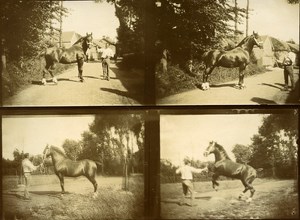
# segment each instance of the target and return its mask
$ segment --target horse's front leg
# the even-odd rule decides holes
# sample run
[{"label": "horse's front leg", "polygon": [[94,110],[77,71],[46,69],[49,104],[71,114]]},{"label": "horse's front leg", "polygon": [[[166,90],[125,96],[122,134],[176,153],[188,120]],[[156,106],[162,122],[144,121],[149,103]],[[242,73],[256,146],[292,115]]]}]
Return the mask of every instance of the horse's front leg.
[{"label": "horse's front leg", "polygon": [[239,79],[238,88],[240,89],[244,89],[246,87],[244,83],[244,76],[246,67],[247,66],[243,65],[239,67]]},{"label": "horse's front leg", "polygon": [[219,175],[215,173],[214,173],[212,177],[212,185],[215,190],[218,191],[217,185],[218,187],[219,185],[219,184],[216,180],[218,179]]},{"label": "horse's front leg", "polygon": [[64,176],[60,173],[57,174],[57,175],[60,181],[60,183],[63,195],[65,193],[64,186]]}]

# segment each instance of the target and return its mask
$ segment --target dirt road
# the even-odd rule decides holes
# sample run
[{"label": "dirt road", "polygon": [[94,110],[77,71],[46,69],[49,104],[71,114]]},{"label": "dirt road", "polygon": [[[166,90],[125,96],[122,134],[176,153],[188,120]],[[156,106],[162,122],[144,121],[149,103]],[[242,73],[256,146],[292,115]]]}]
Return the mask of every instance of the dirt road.
[{"label": "dirt road", "polygon": [[108,81],[102,79],[102,65],[98,61],[93,63],[85,63],[84,66],[83,74],[85,82],[83,83],[79,82],[77,67],[75,67],[57,76],[58,81],[58,85],[49,82],[44,86],[38,81],[33,82],[33,85],[21,91],[3,102],[3,106],[85,106],[121,105],[139,105],[143,103],[144,87],[144,78],[143,73],[137,71],[133,72],[126,72],[117,68],[115,64],[111,64],[111,79]]},{"label": "dirt road", "polygon": [[[243,188],[241,183],[239,180],[229,181],[220,181],[220,186],[219,191],[213,191],[210,182],[200,182],[194,183],[195,189],[197,191],[193,207],[185,205],[179,205],[182,190],[180,183],[176,184],[161,184],[161,217],[165,219],[270,219],[275,218],[279,219],[292,218],[298,219],[299,215],[298,204],[298,194],[295,190],[295,180],[277,180],[257,179],[253,184],[256,190],[254,197],[251,203],[245,201],[250,194],[249,191],[246,197],[241,200],[238,200],[238,195],[242,192]],[[186,198],[187,203],[191,201]]]},{"label": "dirt road", "polygon": [[[288,103],[295,104],[299,104],[299,83],[296,84],[296,91],[282,91],[284,81],[283,76],[283,69],[275,68],[265,73],[245,78],[246,89],[240,90],[233,87],[237,82],[237,80],[225,83],[221,83],[216,85],[212,85],[210,90],[205,91],[198,89],[177,94],[158,100],[158,105],[217,105],[221,104],[232,105],[242,104],[240,105],[275,104],[284,104]],[[299,69],[295,69],[294,74],[295,80],[297,83],[299,76]]]}]

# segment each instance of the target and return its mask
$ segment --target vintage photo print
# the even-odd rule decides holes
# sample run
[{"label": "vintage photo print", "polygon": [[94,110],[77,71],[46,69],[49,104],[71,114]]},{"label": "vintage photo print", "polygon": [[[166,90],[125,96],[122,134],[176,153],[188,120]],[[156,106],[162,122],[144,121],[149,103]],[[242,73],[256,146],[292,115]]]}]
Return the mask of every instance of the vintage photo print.
[{"label": "vintage photo print", "polygon": [[299,0],[236,0],[214,1],[159,1],[156,8],[158,27],[157,40],[155,46],[158,58],[155,71],[156,83],[156,97],[158,105],[217,105],[232,104],[236,105],[287,104],[295,104],[299,102]]},{"label": "vintage photo print", "polygon": [[11,115],[3,115],[2,120],[2,213],[4,219],[134,219],[142,219],[144,212],[144,116],[140,114],[120,114],[74,115],[37,115],[33,116]]},{"label": "vintage photo print", "polygon": [[133,8],[129,1],[60,1],[44,0],[42,1],[2,1],[1,6],[1,46],[2,102],[3,106],[93,106],[124,105],[128,106],[144,104],[144,22],[143,13],[144,7],[139,0]]},{"label": "vintage photo print", "polygon": [[264,112],[255,114],[210,114],[188,115],[160,115],[160,147],[160,214],[162,219],[272,219],[299,218],[298,189],[298,148],[297,144],[298,134],[298,112],[294,110],[288,110],[281,113]]}]

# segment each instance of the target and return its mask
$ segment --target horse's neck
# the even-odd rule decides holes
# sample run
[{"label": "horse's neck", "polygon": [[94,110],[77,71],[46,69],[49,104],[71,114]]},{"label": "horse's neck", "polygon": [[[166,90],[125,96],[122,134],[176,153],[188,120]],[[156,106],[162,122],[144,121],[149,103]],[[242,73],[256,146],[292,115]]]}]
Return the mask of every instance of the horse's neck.
[{"label": "horse's neck", "polygon": [[61,160],[66,159],[64,156],[59,153],[58,153],[54,151],[51,153],[52,160],[54,165]]},{"label": "horse's neck", "polygon": [[249,39],[243,46],[242,48],[248,52],[250,54],[252,52],[254,45],[253,41],[252,43],[253,39]]},{"label": "horse's neck", "polygon": [[214,153],[215,157],[215,161],[221,161],[219,160],[229,159],[229,158],[225,152],[223,151],[217,151]]}]

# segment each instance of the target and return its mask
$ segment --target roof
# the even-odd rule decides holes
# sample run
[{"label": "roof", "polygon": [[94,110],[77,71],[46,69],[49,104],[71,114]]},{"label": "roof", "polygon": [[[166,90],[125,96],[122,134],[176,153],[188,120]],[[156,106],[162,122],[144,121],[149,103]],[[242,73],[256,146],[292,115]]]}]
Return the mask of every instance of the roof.
[{"label": "roof", "polygon": [[299,53],[299,45],[297,44],[287,43],[290,48],[292,52],[297,53]]},{"label": "roof", "polygon": [[290,49],[287,43],[276,38],[272,37],[270,37],[271,40],[273,45],[274,51],[289,51]]},{"label": "roof", "polygon": [[62,32],[62,42],[71,42],[72,37],[75,35],[76,35],[78,39],[82,36],[74,31],[68,31],[66,32]]}]

